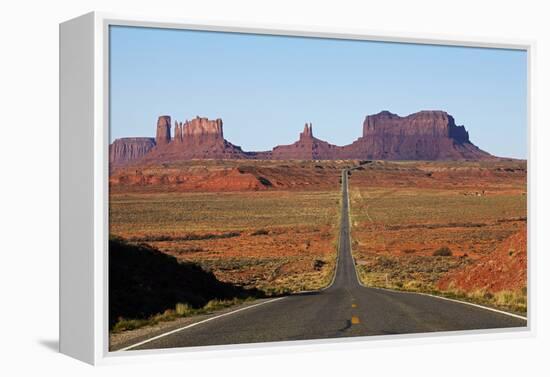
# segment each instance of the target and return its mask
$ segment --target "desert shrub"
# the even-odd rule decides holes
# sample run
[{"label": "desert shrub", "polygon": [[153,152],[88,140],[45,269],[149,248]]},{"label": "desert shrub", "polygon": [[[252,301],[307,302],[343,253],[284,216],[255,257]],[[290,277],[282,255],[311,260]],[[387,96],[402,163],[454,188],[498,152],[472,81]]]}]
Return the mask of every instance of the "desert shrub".
[{"label": "desert shrub", "polygon": [[205,305],[203,309],[208,312],[228,307],[236,304],[240,302],[241,301],[237,299],[227,300],[212,299],[214,300],[211,300]]},{"label": "desert shrub", "polygon": [[136,243],[147,242],[179,241],[209,240],[212,239],[223,239],[228,238],[239,237],[242,233],[233,231],[235,232],[229,232],[218,234],[209,233],[205,234],[196,234],[170,235],[171,234],[163,235],[156,235],[136,236],[128,238],[128,241]]},{"label": "desert shrub", "polygon": [[151,321],[147,319],[129,319],[119,318],[119,319],[114,325],[112,328],[112,333],[116,333],[124,331],[136,329],[144,326],[151,323]]},{"label": "desert shrub", "polygon": [[445,247],[447,246],[443,247],[442,247],[434,251],[432,255],[435,256],[442,256],[446,257],[454,255],[453,254],[449,247]]},{"label": "desert shrub", "polygon": [[325,261],[317,259],[316,258],[313,262],[313,269],[317,271],[321,270],[322,268],[326,263]]},{"label": "desert shrub", "polygon": [[183,248],[175,250],[176,253],[179,254],[191,253],[200,252],[204,251],[204,249],[200,247],[197,247],[193,246],[191,247]]},{"label": "desert shrub", "polygon": [[177,239],[179,240],[201,240],[218,239],[231,238],[240,236],[242,234],[239,232],[226,232],[228,233],[216,234],[202,234],[204,235],[188,234]]},{"label": "desert shrub", "polygon": [[516,292],[510,291],[502,291],[495,294],[495,300],[497,305],[506,306],[512,306],[524,302],[524,300],[522,296]]},{"label": "desert shrub", "polygon": [[402,253],[405,254],[412,254],[416,252],[416,250],[412,249],[406,249],[402,250]]},{"label": "desert shrub", "polygon": [[270,182],[267,178],[263,177],[258,177],[258,179],[261,184],[265,186],[270,186],[268,187],[272,186],[271,180]]},{"label": "desert shrub", "polygon": [[398,262],[395,260],[389,257],[385,256],[382,255],[377,258],[377,266],[381,268],[387,269],[391,269],[397,266]]},{"label": "desert shrub", "polygon": [[268,235],[269,233],[269,231],[265,229],[260,229],[258,230],[257,230],[251,233],[251,236],[253,236]]},{"label": "desert shrub", "polygon": [[165,311],[159,314],[154,315],[150,317],[150,324],[154,324],[160,322],[164,322],[171,321],[179,317],[180,317],[176,312],[175,310],[171,309],[166,309]]},{"label": "desert shrub", "polygon": [[526,297],[528,293],[528,290],[526,286],[525,286],[521,288],[521,294]]},{"label": "desert shrub", "polygon": [[176,314],[180,316],[184,316],[189,314],[190,313],[192,309],[188,304],[184,303],[177,303],[175,309]]}]

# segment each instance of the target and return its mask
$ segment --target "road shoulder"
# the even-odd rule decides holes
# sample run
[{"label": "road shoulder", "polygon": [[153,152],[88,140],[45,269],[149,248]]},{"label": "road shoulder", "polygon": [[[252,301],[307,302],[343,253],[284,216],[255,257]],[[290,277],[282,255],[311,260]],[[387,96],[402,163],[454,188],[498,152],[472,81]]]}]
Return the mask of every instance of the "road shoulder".
[{"label": "road shoulder", "polygon": [[206,314],[202,314],[194,316],[179,318],[171,321],[161,322],[154,325],[147,326],[136,329],[113,334],[109,332],[109,351],[114,352],[139,343],[190,325],[196,324],[203,321],[208,320],[221,315],[226,315],[232,312],[243,310],[253,306],[271,301],[274,298],[266,298],[251,301],[225,308]]}]

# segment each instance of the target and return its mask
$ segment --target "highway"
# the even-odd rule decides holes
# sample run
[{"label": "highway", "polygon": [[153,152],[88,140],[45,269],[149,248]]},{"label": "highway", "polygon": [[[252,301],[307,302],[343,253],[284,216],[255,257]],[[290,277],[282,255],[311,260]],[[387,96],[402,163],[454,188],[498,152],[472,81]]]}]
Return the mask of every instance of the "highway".
[{"label": "highway", "polygon": [[425,295],[364,287],[359,283],[351,251],[350,235],[348,183],[347,169],[342,174],[342,204],[337,266],[332,284],[323,290],[292,295],[271,300],[264,300],[258,305],[232,312],[183,328],[172,331],[124,348],[126,350],[151,349],[280,341],[400,334],[407,334],[445,331],[524,327],[528,324],[523,318],[462,303]]}]

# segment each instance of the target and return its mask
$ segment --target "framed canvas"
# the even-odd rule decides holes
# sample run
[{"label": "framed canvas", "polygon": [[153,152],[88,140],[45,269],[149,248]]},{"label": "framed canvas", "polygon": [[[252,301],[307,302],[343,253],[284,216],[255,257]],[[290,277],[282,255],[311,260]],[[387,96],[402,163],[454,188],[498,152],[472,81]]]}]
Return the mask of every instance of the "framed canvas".
[{"label": "framed canvas", "polygon": [[529,164],[534,154],[529,142],[534,136],[530,117],[533,43],[522,41],[467,40],[359,31],[197,22],[91,13],[60,24],[60,351],[91,364],[151,358],[209,355],[349,347],[375,347],[379,344],[529,335],[533,332],[532,267],[534,255],[528,243],[532,197]]}]

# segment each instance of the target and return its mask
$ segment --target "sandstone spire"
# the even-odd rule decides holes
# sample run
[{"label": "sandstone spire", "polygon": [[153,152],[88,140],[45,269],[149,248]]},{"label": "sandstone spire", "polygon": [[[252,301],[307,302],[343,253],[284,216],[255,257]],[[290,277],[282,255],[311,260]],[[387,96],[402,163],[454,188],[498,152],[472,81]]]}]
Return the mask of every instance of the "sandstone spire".
[{"label": "sandstone spire", "polygon": [[171,116],[159,116],[157,123],[156,142],[157,146],[168,144],[171,140]]},{"label": "sandstone spire", "polygon": [[178,143],[182,143],[183,141],[183,126],[182,122],[179,122],[175,121],[174,141],[174,142]]},{"label": "sandstone spire", "polygon": [[304,129],[302,133],[300,135],[300,139],[310,139],[313,137],[312,130],[312,124],[310,123],[305,123]]}]

